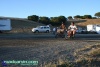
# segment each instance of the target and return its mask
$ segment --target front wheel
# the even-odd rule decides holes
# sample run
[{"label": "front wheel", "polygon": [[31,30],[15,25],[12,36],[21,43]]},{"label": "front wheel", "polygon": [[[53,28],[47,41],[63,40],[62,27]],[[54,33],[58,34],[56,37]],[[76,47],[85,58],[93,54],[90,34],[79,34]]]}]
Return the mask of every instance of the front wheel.
[{"label": "front wheel", "polygon": [[46,33],[49,33],[49,30],[47,30]]},{"label": "front wheel", "polygon": [[35,33],[39,33],[38,29],[37,31],[36,29]]}]

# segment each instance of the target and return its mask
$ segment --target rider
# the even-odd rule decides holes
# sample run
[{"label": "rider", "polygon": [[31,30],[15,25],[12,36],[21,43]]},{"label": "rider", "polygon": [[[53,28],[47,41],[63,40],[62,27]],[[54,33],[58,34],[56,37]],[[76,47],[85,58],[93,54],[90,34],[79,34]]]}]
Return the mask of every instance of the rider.
[{"label": "rider", "polygon": [[63,32],[63,34],[66,29],[66,27],[64,23],[62,21],[61,27],[60,25],[60,29],[63,29],[61,30],[59,31],[62,32]]},{"label": "rider", "polygon": [[71,33],[74,35],[71,37],[74,37],[77,29],[77,27],[74,23],[73,21],[70,26],[68,28],[68,32],[69,36],[68,34],[69,37]]},{"label": "rider", "polygon": [[61,23],[60,29],[65,29],[66,27],[64,23],[62,21],[62,25]]}]

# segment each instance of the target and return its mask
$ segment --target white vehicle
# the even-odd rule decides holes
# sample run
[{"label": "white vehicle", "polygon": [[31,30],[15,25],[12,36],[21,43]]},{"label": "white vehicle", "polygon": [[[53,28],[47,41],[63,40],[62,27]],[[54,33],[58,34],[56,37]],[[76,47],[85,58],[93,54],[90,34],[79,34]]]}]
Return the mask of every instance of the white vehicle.
[{"label": "white vehicle", "polygon": [[10,31],[12,29],[11,24],[11,23],[10,19],[0,19],[0,32],[6,31]]},{"label": "white vehicle", "polygon": [[36,33],[41,32],[45,32],[49,33],[50,31],[50,27],[48,26],[39,26],[37,27],[32,29],[32,32]]},{"label": "white vehicle", "polygon": [[100,25],[87,25],[87,31],[92,32],[98,32],[96,33],[100,34]]},{"label": "white vehicle", "polygon": [[77,27],[79,28],[75,31],[78,33],[81,33],[82,32],[82,28],[81,27]]}]

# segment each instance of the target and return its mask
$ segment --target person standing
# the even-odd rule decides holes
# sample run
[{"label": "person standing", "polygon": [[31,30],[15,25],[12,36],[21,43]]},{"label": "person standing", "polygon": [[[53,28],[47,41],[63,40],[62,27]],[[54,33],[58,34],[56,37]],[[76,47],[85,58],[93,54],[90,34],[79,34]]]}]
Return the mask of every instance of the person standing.
[{"label": "person standing", "polygon": [[53,29],[53,34],[55,35],[57,31],[57,28],[55,26]]}]

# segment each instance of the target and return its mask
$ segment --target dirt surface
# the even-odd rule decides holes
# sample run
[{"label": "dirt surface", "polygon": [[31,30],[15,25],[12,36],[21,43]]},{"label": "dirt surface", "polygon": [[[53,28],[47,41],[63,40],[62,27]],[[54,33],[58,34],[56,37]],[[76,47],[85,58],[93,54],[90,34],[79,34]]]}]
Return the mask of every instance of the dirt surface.
[{"label": "dirt surface", "polygon": [[[56,63],[60,60],[67,61],[74,61],[75,58],[74,58],[73,54],[76,49],[83,48],[85,46],[89,45],[93,45],[99,42],[100,40],[76,40],[78,39],[70,40],[66,40],[63,38],[48,38],[50,39],[46,38],[39,38],[41,39],[37,38],[36,39],[30,38],[23,38],[25,39],[18,38],[20,39],[16,38],[15,39],[13,38],[0,38],[0,61],[1,61],[0,63],[2,63],[2,61],[7,60],[31,60],[36,61],[36,59],[39,63],[38,66],[32,66],[35,67],[39,67],[46,64],[51,63],[49,62],[53,63],[58,64]],[[11,67],[23,67],[22,65],[10,64],[10,65],[7,66]],[[31,66],[27,66],[26,64],[26,67],[33,67]]]}]

